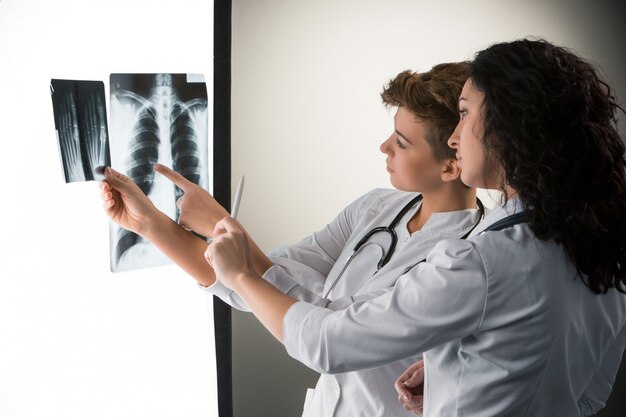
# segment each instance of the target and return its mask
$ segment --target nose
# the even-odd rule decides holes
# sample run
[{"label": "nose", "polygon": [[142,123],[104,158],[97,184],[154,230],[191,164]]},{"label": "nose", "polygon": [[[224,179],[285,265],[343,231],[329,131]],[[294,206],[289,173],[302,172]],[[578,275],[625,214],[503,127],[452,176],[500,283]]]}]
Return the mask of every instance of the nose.
[{"label": "nose", "polygon": [[379,148],[381,152],[385,154],[389,154],[389,143],[393,136],[392,134],[391,136],[381,143],[380,147]]},{"label": "nose", "polygon": [[450,137],[447,142],[448,146],[453,149],[459,149],[460,137],[459,129],[460,123],[459,123]]}]

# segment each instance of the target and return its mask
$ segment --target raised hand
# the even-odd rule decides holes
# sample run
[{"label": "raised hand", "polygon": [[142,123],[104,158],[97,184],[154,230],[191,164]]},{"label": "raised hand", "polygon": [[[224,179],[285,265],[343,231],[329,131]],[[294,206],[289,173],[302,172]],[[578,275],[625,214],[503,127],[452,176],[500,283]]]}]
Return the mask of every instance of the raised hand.
[{"label": "raised hand", "polygon": [[226,217],[218,222],[213,233],[214,236],[212,242],[207,248],[204,255],[206,260],[213,268],[219,280],[226,286],[233,289],[236,280],[242,273],[248,273],[251,275],[256,275],[251,252],[250,246],[245,233],[241,227],[235,220],[230,217]]},{"label": "raised hand", "polygon": [[180,174],[160,164],[155,164],[154,168],[160,174],[166,177],[181,189],[185,193],[182,197],[178,199],[176,203],[180,211],[179,220],[179,224],[185,228],[207,237],[212,237],[215,224],[221,219],[229,214],[208,192],[201,187],[188,180]]}]

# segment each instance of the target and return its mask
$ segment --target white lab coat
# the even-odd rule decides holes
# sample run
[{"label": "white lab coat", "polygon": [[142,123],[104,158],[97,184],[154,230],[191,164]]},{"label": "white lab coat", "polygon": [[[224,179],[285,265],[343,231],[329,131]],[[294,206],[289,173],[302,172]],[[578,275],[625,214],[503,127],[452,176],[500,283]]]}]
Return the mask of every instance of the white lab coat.
[{"label": "white lab coat", "polygon": [[426,372],[424,416],[489,416],[564,417],[590,415],[602,408],[610,392],[626,343],[626,296],[613,289],[604,295],[595,295],[582,283],[561,244],[536,240],[526,223],[508,229],[478,234],[483,228],[508,215],[521,210],[519,200],[513,199],[506,206],[495,208],[468,240],[446,240],[438,243],[428,256],[427,260],[406,273],[396,283],[393,290],[372,300],[356,303],[341,311],[333,311],[301,302],[294,304],[287,312],[284,323],[285,346],[291,356],[313,368],[326,373],[340,373],[382,366],[423,352]]},{"label": "white lab coat", "polygon": [[[311,304],[333,310],[343,309],[355,302],[368,299],[389,291],[404,271],[423,259],[438,241],[447,238],[458,238],[466,234],[479,220],[479,213],[476,209],[444,213],[434,213],[420,231],[410,234],[406,225],[421,204],[416,206],[405,215],[395,228],[399,239],[393,256],[388,264],[375,274],[377,264],[382,254],[380,247],[388,248],[388,237],[382,233],[371,239],[382,246],[368,245],[354,259],[327,297],[324,297],[347,260],[359,239],[374,227],[389,225],[393,219],[416,194],[392,190],[376,189],[355,201],[345,209],[326,227],[295,245],[283,247],[271,253],[269,258],[275,263],[263,277],[286,294]],[[415,354],[384,365],[351,372],[328,372],[316,363],[306,363],[322,373],[313,394],[308,396],[303,417],[340,417],[355,416],[380,417],[406,416],[411,415],[399,404],[393,384],[399,375],[419,357]],[[217,282],[207,289],[237,309],[247,310],[247,307],[237,295]],[[395,326],[394,322],[388,322],[386,326]]]}]

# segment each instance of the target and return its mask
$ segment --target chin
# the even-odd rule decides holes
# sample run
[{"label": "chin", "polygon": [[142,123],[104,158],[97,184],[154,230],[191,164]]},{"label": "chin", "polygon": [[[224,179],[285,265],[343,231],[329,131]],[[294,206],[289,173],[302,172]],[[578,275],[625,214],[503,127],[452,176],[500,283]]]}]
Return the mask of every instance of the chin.
[{"label": "chin", "polygon": [[401,191],[408,192],[418,192],[419,188],[417,188],[413,185],[403,184],[399,184],[393,181],[391,183],[394,188]]},{"label": "chin", "polygon": [[391,183],[392,187],[396,189],[401,191],[405,191],[405,187],[402,186],[402,184],[398,184],[398,183],[392,180]]},{"label": "chin", "polygon": [[482,179],[478,179],[475,177],[470,177],[464,178],[462,174],[461,177],[461,182],[465,185],[472,188],[482,188],[486,189],[493,188],[488,186],[485,183]]},{"label": "chin", "polygon": [[476,188],[482,188],[482,186],[478,184],[475,177],[464,173],[466,171],[462,171],[460,176],[461,182],[465,185],[469,187]]}]

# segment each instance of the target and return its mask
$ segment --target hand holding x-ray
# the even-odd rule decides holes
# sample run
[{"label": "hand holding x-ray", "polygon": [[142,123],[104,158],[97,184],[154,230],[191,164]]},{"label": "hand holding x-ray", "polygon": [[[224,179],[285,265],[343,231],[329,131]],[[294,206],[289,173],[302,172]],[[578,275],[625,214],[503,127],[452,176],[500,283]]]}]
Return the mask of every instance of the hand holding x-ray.
[{"label": "hand holding x-ray", "polygon": [[149,226],[161,212],[157,209],[151,201],[135,183],[128,177],[108,167],[105,170],[105,177],[106,181],[100,183],[101,195],[106,214],[116,223],[124,229],[129,230],[142,236],[146,233]]}]

